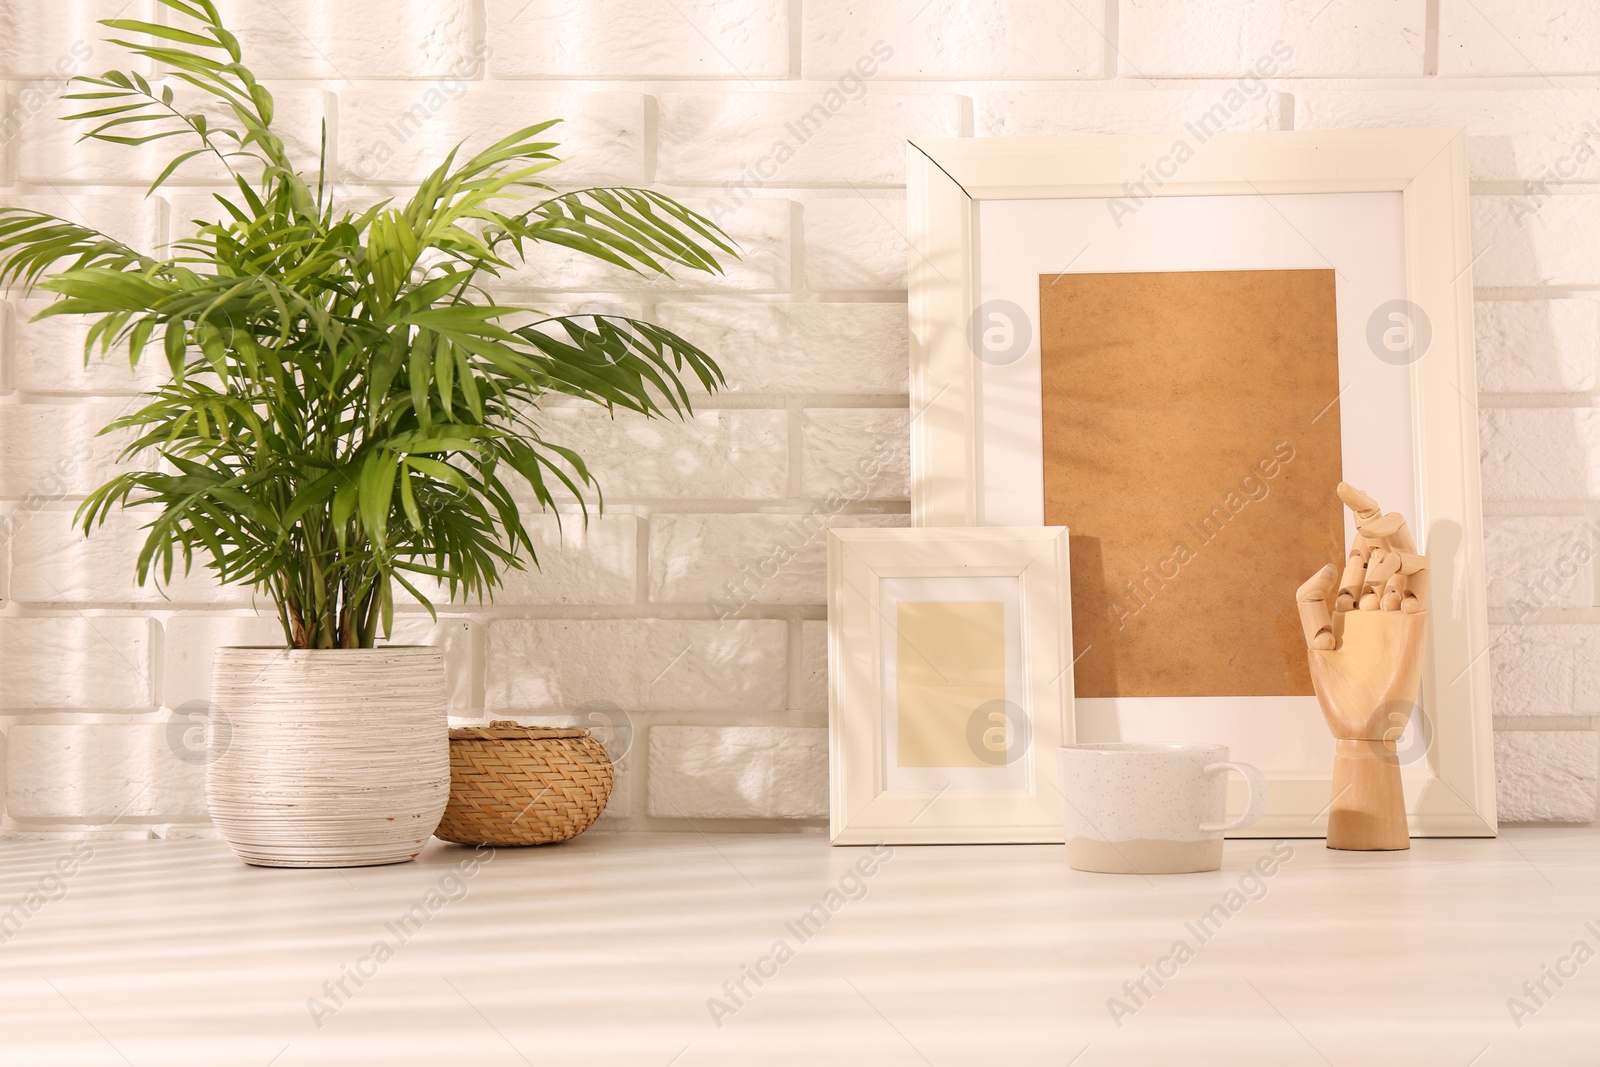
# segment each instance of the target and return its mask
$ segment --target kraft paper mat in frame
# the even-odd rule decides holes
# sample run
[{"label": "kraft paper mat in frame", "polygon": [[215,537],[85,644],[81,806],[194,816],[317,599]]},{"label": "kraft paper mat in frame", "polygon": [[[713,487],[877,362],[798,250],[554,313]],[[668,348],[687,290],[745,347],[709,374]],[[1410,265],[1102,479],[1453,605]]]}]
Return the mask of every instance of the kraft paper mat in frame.
[{"label": "kraft paper mat in frame", "polygon": [[1071,528],[1077,696],[1304,695],[1312,692],[1292,594],[1306,576],[1343,552],[1343,517],[1326,488],[1342,480],[1334,270],[1294,269],[1045,275],[1040,282],[1045,522]]}]

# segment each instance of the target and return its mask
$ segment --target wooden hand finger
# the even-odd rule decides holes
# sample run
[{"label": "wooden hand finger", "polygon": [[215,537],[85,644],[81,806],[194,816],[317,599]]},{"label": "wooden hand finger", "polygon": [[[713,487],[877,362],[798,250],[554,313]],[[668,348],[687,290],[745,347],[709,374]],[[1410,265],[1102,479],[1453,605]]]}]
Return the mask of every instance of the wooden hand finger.
[{"label": "wooden hand finger", "polygon": [[1388,562],[1392,554],[1375,547],[1369,556],[1367,566],[1362,576],[1360,591],[1357,603],[1358,608],[1363,611],[1374,611],[1380,609],[1382,592],[1387,579],[1395,571],[1391,567],[1397,570],[1397,563]]},{"label": "wooden hand finger", "polygon": [[1380,592],[1392,577],[1400,573],[1402,566],[1402,554],[1392,551],[1375,551],[1370,559],[1365,574],[1364,583],[1371,592]]},{"label": "wooden hand finger", "polygon": [[1368,556],[1371,550],[1365,539],[1358,536],[1352,549],[1339,582],[1339,591],[1335,607],[1336,611],[1348,611],[1354,607],[1361,594]]},{"label": "wooden hand finger", "polygon": [[1381,514],[1381,510],[1375,500],[1367,494],[1342,481],[1336,488],[1336,492],[1340,499],[1356,516],[1359,522],[1378,518]]},{"label": "wooden hand finger", "polygon": [[1412,555],[1416,554],[1416,547],[1403,516],[1395,531],[1389,535],[1388,542],[1392,549],[1403,554]]},{"label": "wooden hand finger", "polygon": [[1406,579],[1404,575],[1396,573],[1387,580],[1381,600],[1381,611],[1399,611],[1403,604],[1406,588]]},{"label": "wooden hand finger", "polygon": [[1405,527],[1405,518],[1398,513],[1389,513],[1370,519],[1357,517],[1357,529],[1361,535],[1372,540],[1389,540],[1400,530]]},{"label": "wooden hand finger", "polygon": [[1336,645],[1328,599],[1335,592],[1338,570],[1329,563],[1304,583],[1296,592],[1296,602],[1308,648],[1320,650],[1332,650]]}]

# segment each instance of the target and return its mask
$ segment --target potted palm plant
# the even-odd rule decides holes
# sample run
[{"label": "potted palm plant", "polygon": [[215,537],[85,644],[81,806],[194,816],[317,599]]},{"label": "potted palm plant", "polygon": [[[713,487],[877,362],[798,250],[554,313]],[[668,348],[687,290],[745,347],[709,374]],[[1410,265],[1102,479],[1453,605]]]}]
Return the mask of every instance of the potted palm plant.
[{"label": "potted palm plant", "polygon": [[702,349],[658,325],[610,314],[544,316],[497,299],[487,284],[541,245],[558,245],[635,272],[713,271],[734,246],[713,222],[653,190],[593,188],[559,193],[540,178],[557,160],[547,121],[521,128],[470,156],[457,146],[408,199],[352,208],[339,194],[324,138],[314,177],[303,176],[273,128],[273,96],[254,76],[210,0],[161,0],[171,26],[113,18],[114,44],[166,68],[166,85],[120,71],[78,81],[83,137],[132,146],[170,138],[182,146],[149,189],[152,194],[193,158],[210,158],[232,178],[217,198],[226,214],[157,256],[74,222],[18,208],[0,208],[0,281],[57,294],[40,316],[77,315],[92,319],[85,359],[124,345],[132,362],[164,357],[171,377],[105,430],[130,433],[126,469],[86,498],[77,516],[87,534],[119,506],[148,511],[147,537],[135,564],[140,581],[164,581],[199,558],[220,582],[251,586],[277,607],[284,647],[219,650],[214,666],[214,706],[232,732],[226,751],[208,766],[207,797],[219,829],[246,862],[284,867],[394,863],[414,856],[440,820],[449,782],[442,651],[382,646],[400,589],[433,611],[427,590],[480,599],[536,554],[520,508],[599,500],[599,489],[577,451],[543,435],[540,400],[552,393],[655,417],[689,412],[688,378],[713,391],[723,374]]}]

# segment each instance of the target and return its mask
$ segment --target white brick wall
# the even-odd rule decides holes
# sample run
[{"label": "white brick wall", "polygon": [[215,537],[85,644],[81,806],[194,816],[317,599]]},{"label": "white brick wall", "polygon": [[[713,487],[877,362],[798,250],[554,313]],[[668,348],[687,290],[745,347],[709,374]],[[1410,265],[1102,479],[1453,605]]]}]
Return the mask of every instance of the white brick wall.
[{"label": "white brick wall", "polygon": [[830,528],[899,526],[907,524],[905,515],[834,515],[824,506],[816,516],[695,514],[662,515],[652,522],[649,553],[651,601],[661,603],[720,604],[738,613],[745,604],[814,604],[826,599],[826,530]]},{"label": "white brick wall", "polygon": [[490,625],[487,660],[489,710],[496,713],[571,711],[595,701],[613,702],[626,710],[771,712],[787,705],[788,626],[780,620],[629,620],[501,620]]},{"label": "white brick wall", "polygon": [[827,682],[827,629],[825,621],[809,620],[801,624],[801,670],[793,703],[798,708],[809,711],[826,712],[828,705]]},{"label": "white brick wall", "polygon": [[950,8],[920,0],[878,0],[870,18],[855,0],[812,0],[804,5],[801,48],[803,77],[829,82],[854,73],[859,76],[904,79],[1064,79],[1102,76],[1105,51],[1105,5],[1094,0],[976,0]]},{"label": "white brick wall", "polygon": [[1479,89],[1469,83],[1445,92],[1429,89],[1385,90],[1308,90],[1294,94],[1295,127],[1305,129],[1376,127],[1400,125],[1432,126],[1459,125],[1469,130],[1469,172],[1478,181],[1515,181],[1548,175],[1553,179],[1594,181],[1600,174],[1600,162],[1584,148],[1600,131],[1596,124],[1600,93],[1586,89]]},{"label": "white brick wall", "polygon": [[181,746],[173,746],[166,722],[129,725],[16,725],[9,730],[6,765],[9,816],[21,820],[62,819],[99,822],[152,817],[202,819],[205,815],[203,764],[180,758]]},{"label": "white brick wall", "polygon": [[3,514],[13,534],[10,541],[11,599],[25,605],[116,603],[250,606],[254,591],[236,586],[219,586],[198,558],[187,575],[179,558],[169,583],[157,572],[141,587],[128,561],[136,559],[148,535],[141,527],[155,516],[152,511],[132,509],[113,514],[89,536],[85,536],[69,505],[53,505],[35,512],[22,507]]},{"label": "white brick wall", "polygon": [[1593,74],[1600,71],[1600,54],[1593,45],[1600,32],[1600,12],[1591,4],[1534,0],[1441,0],[1439,22],[1439,72],[1444,75],[1529,75]]},{"label": "white brick wall", "polygon": [[804,413],[801,429],[802,491],[806,496],[826,498],[833,491],[863,499],[892,501],[906,499],[909,492],[909,410],[872,408],[814,408]]},{"label": "white brick wall", "polygon": [[648,805],[651,816],[686,819],[818,819],[827,817],[827,731],[822,728],[658,726],[650,731]]},{"label": "white brick wall", "polygon": [[[643,180],[645,97],[634,93],[582,93],[494,90],[458,81],[442,85],[423,83],[407,88],[355,88],[339,95],[341,130],[338,159],[346,181],[419,181],[436,168],[448,151],[464,140],[463,156],[484,148],[516,129],[548,117],[560,117],[561,154],[571,162],[563,165],[563,179],[577,183],[634,183]],[[522,123],[507,116],[530,116]]]},{"label": "white brick wall", "polygon": [[495,50],[490,69],[495,78],[609,77],[614,78],[724,78],[744,80],[779,78],[789,75],[790,49],[789,4],[784,0],[642,0],[620,5],[597,4],[584,0],[533,0],[525,4],[488,4],[489,36]]},{"label": "white brick wall", "polygon": [[[101,66],[113,50],[102,43],[105,29],[96,24],[98,20],[115,17],[148,20],[154,5],[150,0],[75,0],[53,6],[50,17],[40,18],[38,4],[9,3],[0,9],[0,78],[27,81],[69,73],[70,61],[65,68],[57,65],[62,61],[94,57]],[[147,70],[139,59],[125,69]]]},{"label": "white brick wall", "polygon": [[1593,519],[1567,516],[1488,516],[1485,520],[1486,563],[1490,576],[1488,588],[1490,606],[1535,611],[1548,605],[1569,608],[1582,608],[1594,605],[1596,588],[1594,558],[1600,550],[1600,523]]},{"label": "white brick wall", "polygon": [[1560,298],[1531,300],[1482,299],[1476,304],[1479,387],[1485,392],[1508,393],[1520,392],[1583,393],[1595,391],[1600,363],[1600,300],[1589,298]]},{"label": "white brick wall", "polygon": [[806,266],[805,283],[811,290],[903,290],[906,286],[907,258],[905,200],[848,195],[806,200],[803,206],[803,234]]},{"label": "white brick wall", "polygon": [[1330,0],[1313,4],[1258,3],[1253,0],[1124,0],[1120,3],[1119,46],[1128,73],[1145,77],[1197,76],[1228,77],[1248,73],[1296,76],[1366,77],[1416,75],[1422,72],[1425,38],[1425,0]]},{"label": "white brick wall", "polygon": [[662,304],[658,318],[666,326],[698,341],[717,361],[729,378],[728,392],[903,395],[908,389],[907,324],[904,304],[849,303],[761,304]]},{"label": "white brick wall", "polygon": [[1558,627],[1495,627],[1492,635],[1495,642],[1491,655],[1494,707],[1501,716],[1549,717],[1569,713],[1576,705],[1576,650],[1559,642],[1562,636]]},{"label": "white brick wall", "polygon": [[1590,288],[1600,285],[1600,247],[1592,240],[1600,215],[1600,194],[1576,191],[1584,186],[1565,186],[1543,196],[1532,189],[1516,195],[1478,197],[1473,205],[1475,254],[1481,256],[1474,268],[1475,284],[1485,287],[1547,286]]},{"label": "white brick wall", "polygon": [[[251,0],[219,0],[217,7],[231,31],[252,45],[264,61],[253,65],[258,77],[280,79],[325,79],[349,82],[368,79],[469,79],[480,75],[485,42],[476,21],[472,0],[431,0],[426,4],[396,4],[377,10],[369,4],[328,4],[313,0],[277,0],[264,4]],[[384,33],[373,34],[374,18],[383,18]]]},{"label": "white brick wall", "polygon": [[[558,405],[542,416],[548,433],[589,457],[609,506],[588,525],[534,520],[543,569],[513,574],[491,604],[444,604],[439,624],[403,603],[396,641],[439,641],[449,650],[452,714],[602,724],[633,743],[606,827],[757,827],[766,819],[821,819],[825,803],[826,645],[819,545],[792,533],[806,513],[851,526],[907,521],[904,139],[917,136],[1162,132],[1222,105],[1233,129],[1262,130],[1460,123],[1468,128],[1477,259],[1478,331],[1499,779],[1505,818],[1574,822],[1594,819],[1600,674],[1593,528],[1600,514],[1600,117],[1594,6],[1538,0],[1337,0],[1301,5],[1232,0],[965,0],[961,3],[734,0],[343,0],[225,0],[253,64],[273,81],[289,142],[303,158],[315,149],[323,120],[351,204],[401,194],[458,139],[481,144],[517,124],[562,116],[559,183],[640,182],[669,191],[722,221],[744,251],[722,277],[640,278],[554,249],[496,283],[504,296],[556,309],[594,300],[653,316],[704,343],[726,367],[731,383],[683,426]],[[0,308],[0,750],[7,751],[3,833],[204,834],[197,767],[172,746],[206,694],[214,646],[278,641],[275,619],[250,615],[247,594],[213,589],[203,576],[174,584],[171,602],[132,584],[136,514],[81,542],[66,521],[79,498],[113,471],[117,443],[91,434],[162,372],[80,362],[82,328],[64,320],[28,324],[42,297],[10,292]],[[214,173],[199,163],[155,198],[142,195],[165,152],[76,144],[61,125],[60,76],[122,63],[92,20],[151,15],[151,0],[0,0],[0,202],[61,213],[148,248],[188,228],[172,221],[211,214]]]},{"label": "white brick wall", "polygon": [[582,453],[611,502],[671,498],[735,498],[743,500],[779,500],[787,495],[789,463],[789,419],[786,411],[758,409],[698,410],[683,422],[650,420],[631,412],[618,412],[614,418],[595,406],[550,408],[540,417],[541,433]]},{"label": "white brick wall", "polygon": [[[831,85],[816,90],[779,93],[665,93],[660,100],[660,139],[657,177],[663,181],[717,184],[759,181],[770,170],[782,184],[833,184],[882,185],[903,183],[905,164],[904,142],[908,137],[957,136],[967,131],[967,98],[947,93],[884,92],[864,84],[860,94],[852,98]],[[780,144],[788,149],[788,156],[774,147]]]},{"label": "white brick wall", "polygon": [[1600,500],[1600,467],[1593,462],[1600,453],[1600,409],[1585,407],[1513,407],[1482,409],[1483,476],[1485,497],[1525,501]]},{"label": "white brick wall", "polygon": [[[1292,104],[1287,94],[1270,90],[1263,81],[1242,91],[1229,82],[1214,88],[1175,90],[1155,89],[1141,93],[1107,90],[983,92],[977,96],[977,133],[988,136],[1048,136],[1103,133],[1140,134],[1165,133],[1208,117],[1212,120],[1206,128],[1262,131],[1286,128]],[[1238,95],[1237,105],[1229,94]]]},{"label": "white brick wall", "polygon": [[581,514],[564,516],[558,528],[556,515],[535,516],[528,526],[536,541],[537,566],[529,562],[524,570],[506,572],[503,588],[495,593],[496,604],[632,604],[636,599],[638,586],[640,521],[636,516],[613,514],[591,515],[586,524]]},{"label": "white brick wall", "polygon": [[0,710],[17,711],[64,709],[147,709],[153,704],[153,660],[155,623],[148,618],[76,615],[69,617],[0,617]]},{"label": "white brick wall", "polygon": [[1501,817],[1508,821],[1543,821],[1577,823],[1592,823],[1596,816],[1596,734],[1592,731],[1509,732],[1496,736],[1495,750],[1500,803],[1504,810]]}]

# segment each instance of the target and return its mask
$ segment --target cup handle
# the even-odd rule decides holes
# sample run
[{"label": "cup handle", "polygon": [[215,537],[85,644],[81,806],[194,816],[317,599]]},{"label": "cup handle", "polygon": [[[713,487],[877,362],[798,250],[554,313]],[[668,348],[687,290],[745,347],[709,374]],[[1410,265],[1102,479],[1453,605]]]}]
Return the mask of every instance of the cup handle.
[{"label": "cup handle", "polygon": [[1263,773],[1250,764],[1235,762],[1220,762],[1205,766],[1202,773],[1207,775],[1234,771],[1242,776],[1250,790],[1250,798],[1245,812],[1236,819],[1226,822],[1201,822],[1199,831],[1206,833],[1225,833],[1244,828],[1256,822],[1264,815],[1267,802],[1267,783]]}]

